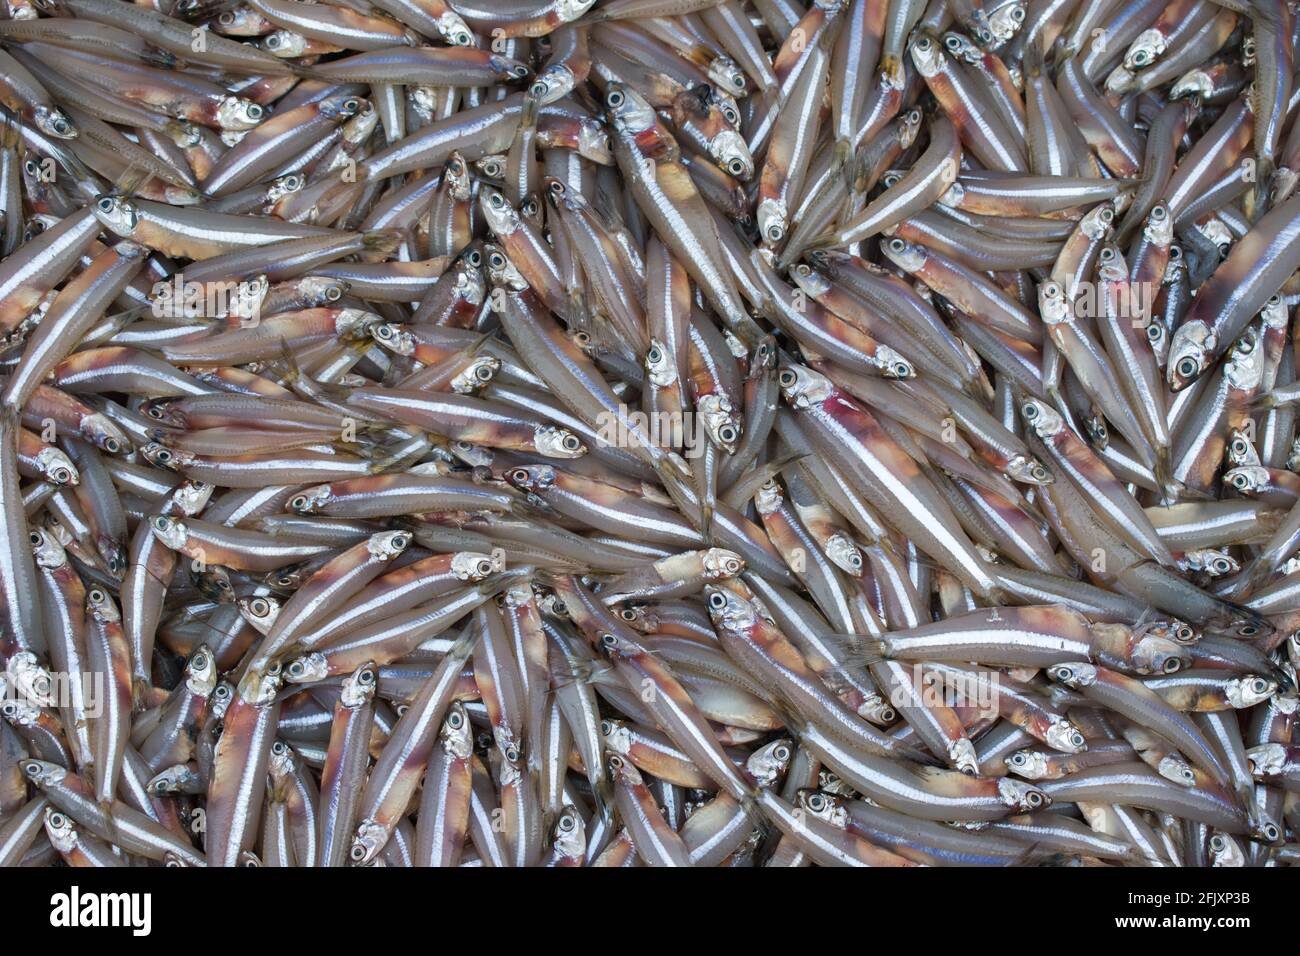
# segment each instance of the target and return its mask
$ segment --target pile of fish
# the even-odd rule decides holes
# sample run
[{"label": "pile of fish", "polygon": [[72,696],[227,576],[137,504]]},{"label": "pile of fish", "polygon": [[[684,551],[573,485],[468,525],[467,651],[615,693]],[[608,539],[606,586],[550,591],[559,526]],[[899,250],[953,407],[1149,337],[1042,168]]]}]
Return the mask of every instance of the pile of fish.
[{"label": "pile of fish", "polygon": [[1300,300],[1300,31],[1286,0],[574,0],[5,0],[0,29],[0,690],[0,864],[30,866],[878,866],[963,865],[1286,866],[1300,861],[1300,460],[1295,303]]}]

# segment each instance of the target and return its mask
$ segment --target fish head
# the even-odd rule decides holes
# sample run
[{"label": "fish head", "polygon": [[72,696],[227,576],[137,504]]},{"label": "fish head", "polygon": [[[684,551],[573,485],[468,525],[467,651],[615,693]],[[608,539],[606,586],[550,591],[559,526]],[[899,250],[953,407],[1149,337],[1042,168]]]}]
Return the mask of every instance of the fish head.
[{"label": "fish head", "polygon": [[733,454],[741,434],[741,423],[739,417],[735,414],[730,401],[723,393],[717,392],[700,396],[696,403],[696,410],[710,439],[729,454]]},{"label": "fish head", "polygon": [[1048,795],[1040,789],[1024,781],[1016,780],[1006,777],[998,778],[998,789],[999,797],[1004,806],[1024,812],[1032,812],[1046,807],[1050,802]]},{"label": "fish head", "polygon": [[1050,678],[1073,689],[1080,689],[1094,684],[1097,679],[1097,669],[1093,664],[1076,662],[1055,664],[1047,668],[1047,673]]},{"label": "fish head", "polygon": [[1063,286],[1055,280],[1049,280],[1039,284],[1038,293],[1039,311],[1043,321],[1051,326],[1068,321],[1071,316],[1070,304]]},{"label": "fish head", "polygon": [[251,624],[255,629],[264,634],[268,632],[279,614],[281,607],[281,602],[272,595],[257,595],[251,597],[241,598],[237,602],[241,616]]},{"label": "fish head", "polygon": [[777,784],[784,775],[794,755],[793,742],[785,737],[768,743],[753,752],[746,761],[746,770],[759,787],[771,787]]},{"label": "fish head", "polygon": [[1228,682],[1226,693],[1229,703],[1236,709],[1250,708],[1270,698],[1277,692],[1279,685],[1275,679],[1260,674],[1250,674],[1235,678]]},{"label": "fish head", "polygon": [[1034,781],[1046,778],[1049,772],[1046,755],[1039,751],[1026,749],[1022,749],[1014,752],[1003,759],[1009,772],[1027,780]]},{"label": "fish head", "polygon": [[582,858],[586,852],[586,844],[585,823],[576,808],[570,805],[564,805],[552,828],[552,846],[559,855],[573,859]]},{"label": "fish head", "polygon": [[501,361],[497,357],[489,355],[481,355],[475,357],[455,376],[451,380],[450,384],[453,391],[459,394],[472,394],[487,386],[495,377],[501,366]]},{"label": "fish head", "polygon": [[518,213],[499,189],[485,185],[480,188],[479,205],[489,229],[496,236],[509,236],[523,227]]},{"label": "fish head", "polygon": [[717,132],[707,143],[708,152],[718,166],[734,178],[743,181],[749,180],[755,172],[754,161],[745,140],[737,130],[728,128]]},{"label": "fish head", "polygon": [[71,119],[58,106],[38,105],[33,108],[33,124],[42,132],[49,136],[62,140],[71,140],[77,138],[78,132]]},{"label": "fish head", "polygon": [[1025,454],[1016,454],[1010,459],[1003,470],[1006,476],[1017,482],[1038,486],[1048,485],[1054,481],[1054,474],[1040,461],[1031,455]]},{"label": "fish head", "polygon": [[287,504],[289,509],[298,514],[311,514],[316,513],[325,508],[333,499],[332,485],[328,484],[321,484],[304,490],[291,498]]},{"label": "fish head", "polygon": [[130,238],[137,226],[139,219],[137,207],[129,200],[121,196],[107,194],[98,197],[92,208],[97,219],[115,234],[124,238]]},{"label": "fish head", "polygon": [[183,548],[188,539],[188,529],[184,521],[168,516],[158,515],[150,518],[150,529],[154,536],[165,545],[173,550],[178,550]]},{"label": "fish head", "polygon": [[1045,742],[1054,749],[1060,752],[1071,754],[1082,752],[1088,748],[1083,732],[1072,722],[1067,717],[1053,721],[1047,729],[1044,735]]},{"label": "fish head", "polygon": [[219,674],[215,656],[206,644],[201,644],[195,650],[186,664],[184,675],[184,681],[188,692],[206,699],[212,695],[217,685]]},{"label": "fish head", "polygon": [[1062,432],[1065,428],[1064,420],[1059,413],[1045,402],[1031,397],[1023,402],[1020,409],[1022,419],[1029,428],[1040,438],[1048,440]]},{"label": "fish head", "polygon": [[328,660],[324,655],[318,652],[314,652],[292,659],[284,668],[284,678],[287,683],[296,684],[314,683],[328,679]]},{"label": "fish head", "polygon": [[710,616],[716,626],[737,632],[747,631],[758,622],[758,614],[752,603],[746,600],[732,590],[714,585],[705,585],[706,602]]},{"label": "fish head", "polygon": [[1170,388],[1174,391],[1180,391],[1198,378],[1208,366],[1211,352],[1217,347],[1217,337],[1205,322],[1197,320],[1181,324],[1174,332],[1170,344],[1167,365],[1167,375]]},{"label": "fish head", "polygon": [[805,409],[825,401],[833,393],[833,387],[829,379],[812,369],[792,363],[783,364],[778,374],[778,385],[789,404],[796,409]]},{"label": "fish head", "polygon": [[547,457],[563,459],[576,459],[586,454],[587,449],[578,436],[567,428],[546,424],[535,427],[533,441],[537,453]]},{"label": "fish head", "polygon": [[222,129],[239,132],[249,130],[260,124],[265,117],[265,109],[258,103],[236,96],[227,96],[222,99],[217,108],[216,119]]},{"label": "fish head", "polygon": [[531,464],[512,467],[505,472],[504,477],[512,486],[535,495],[542,495],[552,487],[557,477],[555,467],[544,464]]},{"label": "fish head", "polygon": [[1253,497],[1259,494],[1269,486],[1271,481],[1268,469],[1259,465],[1248,465],[1231,468],[1223,474],[1224,484],[1229,485],[1242,495]]},{"label": "fish head", "polygon": [[928,79],[936,77],[944,68],[946,64],[946,58],[943,45],[931,34],[927,32],[921,32],[915,36],[910,45],[909,50],[913,63],[923,78]]},{"label": "fish head", "polygon": [[459,580],[477,584],[492,574],[504,570],[504,557],[479,552],[461,551],[453,554],[450,565],[452,574]]}]

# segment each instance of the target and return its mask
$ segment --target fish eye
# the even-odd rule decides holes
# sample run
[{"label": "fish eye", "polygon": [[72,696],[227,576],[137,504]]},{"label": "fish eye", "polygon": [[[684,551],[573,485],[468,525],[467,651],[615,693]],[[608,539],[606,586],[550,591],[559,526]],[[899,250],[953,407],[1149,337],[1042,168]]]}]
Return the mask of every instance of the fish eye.
[{"label": "fish eye", "polygon": [[822,812],[826,806],[826,800],[820,793],[813,793],[807,799],[807,804],[810,810],[814,812]]},{"label": "fish eye", "polygon": [[307,507],[308,503],[308,498],[304,495],[297,495],[290,502],[290,507],[295,510],[301,510]]},{"label": "fish eye", "polygon": [[160,449],[156,455],[157,460],[161,463],[165,464],[171,460],[172,456],[171,452],[165,449]]},{"label": "fish eye", "polygon": [[366,849],[361,843],[354,843],[351,848],[349,853],[351,860],[358,862],[362,861],[366,855]]},{"label": "fish eye", "polygon": [[29,533],[29,543],[33,546],[40,546],[43,542],[43,534],[39,531],[33,531]]},{"label": "fish eye", "polygon": [[358,673],[357,678],[358,685],[369,686],[375,682],[375,675],[373,671],[368,668]]},{"label": "fish eye", "polygon": [[1028,421],[1034,421],[1039,415],[1039,407],[1034,403],[1030,402],[1022,406],[1022,416]]},{"label": "fish eye", "polygon": [[766,231],[767,238],[772,242],[779,242],[784,235],[784,228],[779,224],[773,222]]},{"label": "fish eye", "polygon": [[922,52],[930,50],[931,42],[928,37],[922,36],[916,42],[916,48]]},{"label": "fish eye", "polygon": [[489,203],[493,208],[500,209],[505,205],[505,201],[502,195],[498,193],[492,193],[489,197]]},{"label": "fish eye", "polygon": [[272,49],[278,48],[281,43],[281,39],[277,34],[273,34],[266,38],[266,44],[267,48]]},{"label": "fish eye", "polygon": [[491,573],[493,566],[491,562],[486,560],[482,560],[477,563],[476,569],[480,575],[485,576]]},{"label": "fish eye", "polygon": [[361,103],[359,99],[352,97],[344,101],[343,108],[350,112],[354,112],[360,109]]},{"label": "fish eye", "polygon": [[609,755],[608,763],[611,768],[617,770],[623,768],[624,764],[622,757],[616,754]]},{"label": "fish eye", "polygon": [[1251,680],[1251,689],[1258,694],[1262,694],[1266,692],[1268,688],[1268,683],[1262,678],[1256,677]]},{"label": "fish eye", "polygon": [[154,526],[160,530],[167,530],[169,526],[169,522],[167,518],[163,516],[159,516],[154,519]]},{"label": "fish eye", "polygon": [[787,369],[782,371],[778,376],[780,385],[787,388],[791,387],[797,382],[797,375],[792,371]]},{"label": "fish eye", "polygon": [[624,621],[633,622],[637,620],[636,612],[629,608],[624,608],[620,610],[620,616]]},{"label": "fish eye", "polygon": [[539,79],[532,84],[529,89],[529,93],[535,97],[540,97],[546,94],[548,87],[544,80]]},{"label": "fish eye", "polygon": [[1198,372],[1198,363],[1193,359],[1189,357],[1179,361],[1176,369],[1179,374],[1185,377],[1192,377]]},{"label": "fish eye", "polygon": [[734,176],[739,177],[745,172],[745,165],[742,160],[737,158],[731,160],[728,165],[729,172]]},{"label": "fish eye", "polygon": [[571,816],[566,814],[560,818],[558,825],[559,829],[564,832],[570,832],[575,828],[576,824],[574,820]]},{"label": "fish eye", "polygon": [[274,755],[281,756],[287,753],[288,747],[281,741],[278,740],[273,743],[271,750]]},{"label": "fish eye", "polygon": [[490,268],[499,270],[504,268],[506,264],[506,259],[501,253],[493,253],[489,258],[489,264]]},{"label": "fish eye", "polygon": [[515,747],[511,746],[504,751],[503,755],[508,762],[513,764],[518,761],[520,756],[518,751]]},{"label": "fish eye", "polygon": [[50,814],[48,821],[51,826],[57,829],[61,829],[67,825],[67,819],[60,813],[55,812]]},{"label": "fish eye", "polygon": [[624,94],[618,90],[611,90],[607,96],[606,101],[608,106],[615,109],[623,105],[625,98]]},{"label": "fish eye", "polygon": [[791,753],[789,747],[782,745],[774,750],[772,755],[777,761],[784,762],[791,758]]},{"label": "fish eye", "polygon": [[90,602],[94,604],[101,604],[105,599],[104,592],[97,588],[94,588],[89,592],[87,596]]},{"label": "fish eye", "polygon": [[249,118],[256,120],[261,118],[264,112],[262,107],[254,102],[248,105],[246,112]]},{"label": "fish eye", "polygon": [[256,616],[261,617],[267,615],[270,610],[270,603],[263,598],[256,598],[250,602],[249,609]]},{"label": "fish eye", "polygon": [[580,447],[580,441],[576,436],[569,434],[564,437],[562,441],[562,445],[566,450],[575,451]]},{"label": "fish eye", "polygon": [[1026,14],[1023,8],[1014,6],[1010,13],[1010,16],[1013,21],[1020,23],[1024,21]]},{"label": "fish eye", "polygon": [[728,425],[719,429],[719,440],[725,444],[729,444],[735,441],[737,436],[735,428]]},{"label": "fish eye", "polygon": [[616,647],[618,643],[617,637],[611,633],[607,632],[601,635],[600,640],[602,645],[608,648]]},{"label": "fish eye", "polygon": [[955,53],[959,51],[962,47],[962,43],[959,37],[949,35],[944,41],[946,47],[951,51]]},{"label": "fish eye", "polygon": [[104,440],[104,449],[110,454],[117,454],[121,449],[121,444],[117,439],[110,437]]},{"label": "fish eye", "polygon": [[1164,334],[1163,327],[1155,323],[1152,323],[1147,326],[1147,336],[1148,340],[1154,343],[1162,339]]},{"label": "fish eye", "polygon": [[1157,205],[1152,208],[1150,215],[1153,220],[1158,221],[1164,220],[1167,216],[1167,210],[1165,206],[1161,205]]},{"label": "fish eye", "polygon": [[197,669],[206,669],[208,662],[207,656],[202,652],[200,652],[195,654],[191,661],[190,668]]},{"label": "fish eye", "polygon": [[1181,669],[1181,661],[1177,658],[1170,658],[1166,660],[1163,668],[1165,673],[1170,674],[1174,673]]},{"label": "fish eye", "polygon": [[403,533],[395,535],[392,539],[392,546],[397,549],[404,549],[409,544],[409,537]]},{"label": "fish eye", "polygon": [[99,200],[97,204],[99,209],[104,212],[111,212],[114,207],[114,200],[109,197],[104,197]]},{"label": "fish eye", "polygon": [[1216,834],[1210,838],[1209,843],[1210,848],[1216,852],[1223,852],[1226,848],[1226,840],[1221,834]]},{"label": "fish eye", "polygon": [[647,354],[648,361],[654,364],[658,364],[662,359],[662,351],[656,346],[652,346]]},{"label": "fish eye", "polygon": [[325,291],[325,296],[328,301],[338,301],[342,295],[342,289],[337,286],[331,286]]},{"label": "fish eye", "polygon": [[1238,628],[1238,632],[1241,636],[1250,637],[1258,635],[1260,629],[1255,624],[1244,624]]},{"label": "fish eye", "polygon": [[1035,790],[1031,790],[1026,794],[1025,801],[1030,808],[1039,808],[1043,803],[1043,797],[1041,793]]},{"label": "fish eye", "polygon": [[725,608],[727,601],[726,597],[719,592],[713,592],[709,598],[709,605],[712,610],[719,610]]},{"label": "fish eye", "polygon": [[463,724],[463,718],[459,712],[452,712],[447,719],[448,726],[453,729],[459,729]]}]

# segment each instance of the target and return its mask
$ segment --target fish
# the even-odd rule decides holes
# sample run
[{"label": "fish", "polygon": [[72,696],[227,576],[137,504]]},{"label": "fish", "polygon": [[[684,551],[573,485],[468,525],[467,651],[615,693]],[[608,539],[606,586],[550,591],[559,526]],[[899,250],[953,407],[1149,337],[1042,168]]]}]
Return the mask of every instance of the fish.
[{"label": "fish", "polygon": [[1294,9],[1282,0],[950,0],[451,0],[135,4],[119,0],[12,0],[0,28],[0,856],[3,865],[242,867],[1282,866],[1300,859],[1295,722],[1300,651],[1300,100],[1294,86]]}]

